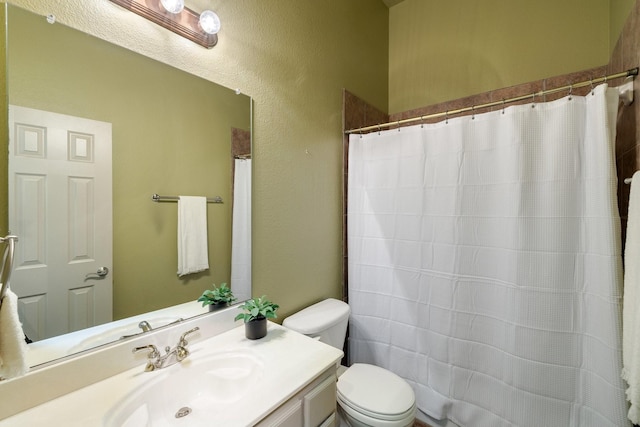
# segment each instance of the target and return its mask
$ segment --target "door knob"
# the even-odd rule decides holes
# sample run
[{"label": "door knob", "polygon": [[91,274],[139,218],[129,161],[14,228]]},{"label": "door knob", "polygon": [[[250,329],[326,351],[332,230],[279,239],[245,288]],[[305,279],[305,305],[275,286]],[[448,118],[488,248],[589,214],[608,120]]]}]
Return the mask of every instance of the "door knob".
[{"label": "door knob", "polygon": [[103,279],[108,275],[109,271],[110,270],[106,267],[101,267],[94,273],[88,273],[85,277],[84,281],[91,280],[98,280]]}]

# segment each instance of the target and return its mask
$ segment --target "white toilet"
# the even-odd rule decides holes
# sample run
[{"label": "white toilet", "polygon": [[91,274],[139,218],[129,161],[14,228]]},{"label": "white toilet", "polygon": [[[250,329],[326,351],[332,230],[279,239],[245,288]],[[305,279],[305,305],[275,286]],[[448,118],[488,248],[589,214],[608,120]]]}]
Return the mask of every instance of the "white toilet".
[{"label": "white toilet", "polygon": [[[357,363],[348,368],[342,367],[338,370],[337,401],[342,418],[352,427],[402,427],[413,426],[416,409],[414,392],[407,382],[395,374],[385,369],[373,365]],[[336,299],[327,299],[304,309],[284,319],[282,326],[314,338],[342,350],[344,344],[350,311],[349,305]]]}]

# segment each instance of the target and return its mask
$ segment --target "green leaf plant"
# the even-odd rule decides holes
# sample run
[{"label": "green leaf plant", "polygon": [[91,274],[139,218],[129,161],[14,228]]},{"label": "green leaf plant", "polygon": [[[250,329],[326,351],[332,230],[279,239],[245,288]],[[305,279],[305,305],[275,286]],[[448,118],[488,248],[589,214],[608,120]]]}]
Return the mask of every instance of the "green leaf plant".
[{"label": "green leaf plant", "polygon": [[233,294],[231,290],[226,283],[222,283],[218,288],[214,283],[213,289],[209,289],[205,290],[201,296],[197,300],[198,302],[202,302],[202,306],[210,305],[214,305],[226,303],[228,304],[236,300],[236,298]]},{"label": "green leaf plant", "polygon": [[247,300],[238,308],[244,311],[235,317],[235,320],[242,320],[247,323],[253,320],[259,320],[263,318],[272,319],[277,318],[276,312],[279,307],[280,306],[266,299],[266,295],[261,297]]}]

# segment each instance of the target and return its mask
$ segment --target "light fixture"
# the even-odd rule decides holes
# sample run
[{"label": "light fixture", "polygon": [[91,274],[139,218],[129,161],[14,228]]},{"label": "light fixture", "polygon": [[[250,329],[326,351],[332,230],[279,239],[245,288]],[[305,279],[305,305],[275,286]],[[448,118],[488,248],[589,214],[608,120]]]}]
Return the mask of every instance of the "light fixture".
[{"label": "light fixture", "polygon": [[176,14],[181,12],[184,8],[184,0],[160,0],[161,3],[165,10],[166,10],[171,13]]},{"label": "light fixture", "polygon": [[109,0],[112,2],[169,30],[207,48],[211,48],[217,44],[218,40],[217,33],[220,28],[220,21],[217,15],[210,11],[205,11],[200,14],[184,6],[184,0]]},{"label": "light fixture", "polygon": [[218,34],[221,25],[220,20],[217,14],[210,10],[205,10],[200,14],[199,23],[202,30],[208,34]]}]

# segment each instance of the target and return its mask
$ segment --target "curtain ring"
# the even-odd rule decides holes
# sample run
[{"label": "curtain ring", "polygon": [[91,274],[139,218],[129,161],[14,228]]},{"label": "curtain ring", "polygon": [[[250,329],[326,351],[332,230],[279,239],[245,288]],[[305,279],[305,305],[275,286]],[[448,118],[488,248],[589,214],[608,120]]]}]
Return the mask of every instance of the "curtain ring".
[{"label": "curtain ring", "polygon": [[[608,79],[607,75],[604,75],[602,80],[606,85],[608,81]],[[592,95],[595,95],[595,92],[593,86],[592,87]]]},{"label": "curtain ring", "polygon": [[503,97],[502,102],[502,110],[501,114],[503,114],[504,116],[505,112],[505,100]]},{"label": "curtain ring", "polygon": [[382,125],[378,124],[378,135],[380,135],[381,130],[381,126]]},{"label": "curtain ring", "polygon": [[569,90],[568,99],[569,101],[572,100],[572,89],[573,87],[571,83],[569,86]]},{"label": "curtain ring", "polygon": [[448,111],[449,110],[445,111],[445,124],[448,124]]},{"label": "curtain ring", "polygon": [[535,108],[535,97],[536,93],[534,91],[532,94],[532,108]]},{"label": "curtain ring", "polygon": [[424,126],[424,121],[423,123],[424,117],[425,116],[420,116],[421,126],[422,129]]},{"label": "curtain ring", "polygon": [[397,121],[397,124],[398,128],[397,129],[399,133],[400,131],[400,121]]},{"label": "curtain ring", "polygon": [[592,96],[595,95],[594,90],[593,78],[590,79],[591,94]]},{"label": "curtain ring", "polygon": [[475,120],[475,105],[472,105],[472,120]]}]

